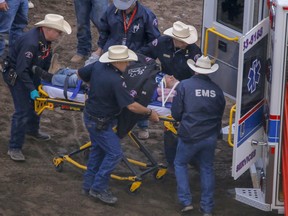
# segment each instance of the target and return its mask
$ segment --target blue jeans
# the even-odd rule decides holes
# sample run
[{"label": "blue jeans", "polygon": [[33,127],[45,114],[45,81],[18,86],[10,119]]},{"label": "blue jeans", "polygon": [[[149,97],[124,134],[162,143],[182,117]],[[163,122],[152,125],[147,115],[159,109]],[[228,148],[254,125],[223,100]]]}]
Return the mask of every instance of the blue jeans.
[{"label": "blue jeans", "polygon": [[87,129],[89,133],[92,144],[87,165],[87,170],[84,175],[83,188],[84,190],[88,191],[91,189],[94,191],[100,192],[108,189],[108,185],[110,178],[111,174],[117,165],[121,160],[123,156],[122,150],[119,137],[113,132],[112,128],[114,124],[110,123],[107,130],[96,130],[97,123],[84,111],[84,121]]},{"label": "blue jeans", "polygon": [[19,36],[22,35],[24,28],[27,26],[28,22],[28,1],[26,0],[6,0],[7,3],[9,7],[8,11],[0,11],[0,56],[2,56],[4,52],[5,46],[5,42],[4,40],[9,38],[9,49],[11,50],[12,47]]},{"label": "blue jeans", "polygon": [[84,56],[86,56],[90,54],[92,45],[91,44],[92,37],[91,36],[90,24],[90,20],[92,21],[94,25],[98,28],[101,16],[103,15],[106,10],[108,6],[108,0],[74,0],[76,17],[77,19],[77,37],[78,41],[77,48],[77,54]]},{"label": "blue jeans", "polygon": [[140,120],[137,122],[137,126],[142,129],[144,129],[148,128],[149,125],[149,121],[146,119],[142,120]]},{"label": "blue jeans", "polygon": [[174,167],[174,163],[177,147],[177,141],[178,143],[177,135],[175,135],[171,132],[173,131],[164,131],[164,151],[166,160],[168,164],[168,167]]},{"label": "blue jeans", "polygon": [[192,205],[192,195],[190,191],[188,171],[188,164],[190,160],[196,157],[200,168],[201,192],[201,197],[200,206],[203,212],[207,213],[211,213],[214,207],[214,194],[215,180],[213,163],[214,161],[214,154],[217,142],[217,133],[216,135],[203,140],[193,143],[186,144],[178,137],[178,143],[175,161],[174,162],[175,172],[177,183],[177,188],[178,198],[180,202],[183,206]]},{"label": "blue jeans", "polygon": [[9,86],[10,91],[12,95],[15,110],[12,116],[11,131],[11,135],[9,145],[9,149],[22,149],[25,139],[25,133],[34,134],[38,133],[39,127],[40,117],[35,113],[34,108],[34,101],[30,99],[30,92],[24,85],[20,80],[16,80],[14,87]]},{"label": "blue jeans", "polygon": [[51,81],[52,85],[59,86],[64,86],[67,75],[69,76],[68,81],[68,87],[76,87],[78,79],[76,72],[78,70],[74,69],[67,68],[63,68],[59,70],[53,75],[53,76]]}]

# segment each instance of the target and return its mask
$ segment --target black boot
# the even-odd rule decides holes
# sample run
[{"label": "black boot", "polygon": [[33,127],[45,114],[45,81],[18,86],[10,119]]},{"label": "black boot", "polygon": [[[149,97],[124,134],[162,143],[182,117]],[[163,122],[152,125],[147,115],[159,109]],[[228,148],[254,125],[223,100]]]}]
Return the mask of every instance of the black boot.
[{"label": "black boot", "polygon": [[37,76],[41,78],[43,80],[49,82],[51,82],[53,75],[54,74],[49,73],[38,66],[34,65],[32,68],[32,72]]}]

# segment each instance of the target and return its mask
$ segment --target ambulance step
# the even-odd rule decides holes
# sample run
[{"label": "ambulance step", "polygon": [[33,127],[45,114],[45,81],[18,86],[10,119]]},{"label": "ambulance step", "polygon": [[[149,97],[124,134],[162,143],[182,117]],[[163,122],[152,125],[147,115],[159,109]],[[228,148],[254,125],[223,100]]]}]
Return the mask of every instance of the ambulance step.
[{"label": "ambulance step", "polygon": [[235,198],[236,200],[251,206],[264,211],[271,211],[270,206],[271,208],[270,204],[265,203],[264,198],[260,189],[250,188],[235,188],[236,196]]}]

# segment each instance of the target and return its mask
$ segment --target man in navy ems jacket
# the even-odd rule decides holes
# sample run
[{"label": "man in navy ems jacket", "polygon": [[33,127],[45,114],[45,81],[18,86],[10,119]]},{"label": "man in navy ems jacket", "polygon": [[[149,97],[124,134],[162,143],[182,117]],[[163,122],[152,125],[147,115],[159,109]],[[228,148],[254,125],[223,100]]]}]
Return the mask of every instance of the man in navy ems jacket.
[{"label": "man in navy ems jacket", "polygon": [[178,130],[178,143],[176,155],[174,163],[177,186],[178,199],[183,206],[182,212],[193,210],[192,201],[192,196],[190,190],[188,172],[188,164],[191,160],[196,159],[200,169],[201,189],[200,209],[205,216],[210,216],[214,207],[214,194],[215,180],[213,164],[215,151],[217,140],[221,127],[221,122],[225,107],[225,99],[222,91],[207,75],[218,70],[218,64],[212,65],[209,57],[202,56],[195,62],[190,59],[187,62],[188,66],[195,71],[195,75],[188,79],[181,81],[176,90],[177,94],[173,100],[171,112],[174,119],[180,122]]},{"label": "man in navy ems jacket", "polygon": [[134,101],[127,88],[127,86],[122,75],[126,70],[130,61],[137,61],[138,57],[134,52],[123,45],[114,45],[109,48],[107,52],[102,55],[98,61],[78,70],[78,75],[84,82],[89,82],[90,88],[87,99],[85,103],[84,116],[84,122],[89,133],[92,146],[90,151],[89,158],[87,165],[87,170],[84,175],[83,187],[83,193],[91,196],[108,204],[116,204],[117,198],[110,192],[108,187],[110,175],[123,156],[120,139],[113,130],[117,116],[123,108],[127,108],[132,112],[146,116],[152,121],[159,121],[157,113],[149,109]]},{"label": "man in navy ems jacket", "polygon": [[[99,32],[98,49],[91,56],[101,56],[102,53],[107,51],[108,47],[112,45],[124,45],[135,52],[144,52],[147,47],[147,44],[158,38],[161,34],[158,28],[158,21],[155,15],[151,10],[144,6],[137,0],[113,0],[113,4],[110,5],[102,17],[100,21],[99,28]],[[138,138],[143,139],[149,138],[148,125],[148,121],[143,120],[138,122],[139,131],[138,134]]]},{"label": "man in navy ems jacket", "polygon": [[51,57],[51,42],[58,39],[61,36],[62,32],[69,34],[71,33],[71,26],[65,21],[63,16],[55,14],[47,14],[43,20],[35,24],[36,27],[25,33],[17,40],[9,56],[5,61],[4,69],[2,74],[5,82],[7,83],[13,99],[15,111],[12,117],[11,128],[11,134],[8,153],[12,160],[17,161],[24,161],[25,158],[22,152],[22,148],[25,138],[25,134],[39,141],[49,140],[50,136],[39,131],[40,117],[35,114],[34,107],[34,101],[39,95],[37,89],[41,79],[32,72],[32,66],[37,65],[45,70],[49,69]]}]

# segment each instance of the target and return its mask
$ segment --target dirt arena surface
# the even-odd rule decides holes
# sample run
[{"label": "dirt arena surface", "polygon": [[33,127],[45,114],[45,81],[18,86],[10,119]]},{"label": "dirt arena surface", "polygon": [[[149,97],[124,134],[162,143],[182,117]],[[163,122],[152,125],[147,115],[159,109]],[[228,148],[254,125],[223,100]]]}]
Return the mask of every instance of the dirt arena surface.
[{"label": "dirt arena surface", "polygon": [[[2,78],[0,78],[0,102],[1,106],[0,117],[0,216],[48,216],[69,215],[73,216],[84,215],[88,216],[93,215],[150,216],[170,216],[179,215],[180,206],[177,201],[175,177],[167,175],[161,180],[156,180],[152,171],[143,178],[142,184],[137,193],[129,193],[128,189],[131,182],[111,179],[111,189],[119,199],[117,206],[108,206],[80,194],[81,189],[83,170],[77,168],[65,161],[63,172],[56,172],[52,162],[53,158],[61,154],[69,153],[88,141],[88,135],[82,122],[82,113],[58,110],[50,111],[46,110],[42,115],[41,124],[42,130],[49,133],[52,137],[50,141],[43,143],[38,143],[27,138],[23,150],[27,162],[22,163],[16,163],[7,156],[8,143],[10,134],[10,119],[14,109],[10,93]],[[216,177],[216,189],[215,194],[216,204],[214,212],[214,216],[266,216],[275,214],[270,212],[266,213],[238,202],[234,200],[233,187],[250,187],[251,181],[248,173],[235,182],[231,176],[232,150],[225,140],[220,140],[218,144],[215,163]],[[73,0],[41,0],[32,0],[36,8],[29,10],[29,29],[37,22],[43,19],[46,13],[57,13],[63,15],[73,28],[72,34],[61,39],[58,44],[54,46],[55,52],[60,53],[60,60],[62,64],[73,68],[79,68],[84,64],[72,64],[68,61],[75,54],[76,46],[76,24]],[[159,25],[161,32],[172,25],[174,21],[180,20],[186,23],[193,24],[198,30],[200,35],[202,15],[202,0],[168,0],[154,1],[142,0],[143,4],[150,7],[158,17]],[[158,124],[151,124],[150,131],[150,139],[142,143],[147,147],[157,162],[164,163],[163,148],[163,124]],[[199,186],[199,174],[191,168],[191,185],[193,192],[193,204],[195,208],[190,215],[202,215],[198,212],[200,191]],[[130,140],[126,138],[122,142],[126,156],[146,162],[146,158]],[[123,176],[131,174],[130,170],[121,163],[114,173]],[[223,123],[225,127],[228,123],[229,109],[233,101],[227,100],[227,108]],[[97,31],[93,29],[94,41],[94,48],[96,48]],[[76,158],[83,162],[84,154],[79,154]]]}]

